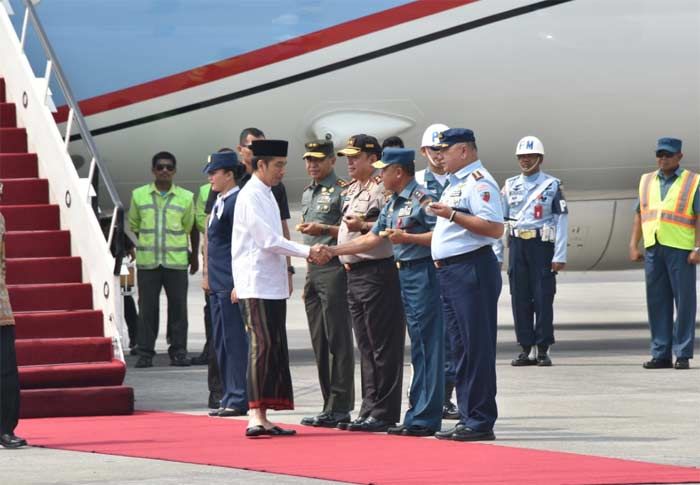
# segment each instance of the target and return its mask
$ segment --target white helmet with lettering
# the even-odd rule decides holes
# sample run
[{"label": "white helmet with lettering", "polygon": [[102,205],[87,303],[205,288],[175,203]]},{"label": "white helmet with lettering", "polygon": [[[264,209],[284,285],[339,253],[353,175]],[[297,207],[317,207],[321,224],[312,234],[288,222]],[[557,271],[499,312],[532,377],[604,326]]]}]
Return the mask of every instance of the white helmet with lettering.
[{"label": "white helmet with lettering", "polygon": [[422,137],[420,148],[435,146],[438,142],[438,134],[450,128],[445,125],[440,123],[436,123],[429,126],[425,131]]},{"label": "white helmet with lettering", "polygon": [[542,143],[538,137],[532,136],[526,136],[519,141],[516,147],[515,155],[536,154],[544,155],[544,148]]}]

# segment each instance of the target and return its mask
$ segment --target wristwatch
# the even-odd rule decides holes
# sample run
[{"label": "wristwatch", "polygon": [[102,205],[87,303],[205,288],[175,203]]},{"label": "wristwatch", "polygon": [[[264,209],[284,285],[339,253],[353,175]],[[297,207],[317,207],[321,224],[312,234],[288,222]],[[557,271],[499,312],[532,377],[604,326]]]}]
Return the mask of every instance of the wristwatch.
[{"label": "wristwatch", "polygon": [[294,273],[296,272],[294,266],[288,266],[287,271],[288,269],[288,273],[292,274],[296,274]]}]

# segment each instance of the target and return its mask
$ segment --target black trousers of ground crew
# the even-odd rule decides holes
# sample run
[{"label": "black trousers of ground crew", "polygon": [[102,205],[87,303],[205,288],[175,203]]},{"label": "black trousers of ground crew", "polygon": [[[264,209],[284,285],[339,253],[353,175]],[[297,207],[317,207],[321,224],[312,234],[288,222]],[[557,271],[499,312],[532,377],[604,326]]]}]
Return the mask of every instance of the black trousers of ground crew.
[{"label": "black trousers of ground crew", "polygon": [[397,269],[392,258],[383,259],[352,264],[347,274],[349,310],[361,359],[362,401],[359,416],[365,418],[370,417],[391,423],[399,422],[401,415],[403,364],[406,324]]},{"label": "black trousers of ground crew", "polygon": [[186,269],[181,270],[169,269],[160,267],[150,270],[138,269],[138,286],[140,318],[137,336],[139,352],[143,355],[152,356],[156,353],[154,349],[159,329],[159,301],[161,289],[165,289],[168,304],[167,315],[167,339],[169,346],[168,352],[171,358],[179,354],[187,354],[187,336],[188,332],[187,303],[188,273]]},{"label": "black trousers of ground crew", "polygon": [[335,257],[329,264],[321,266],[310,264],[307,273],[304,291],[304,300],[312,344],[315,355],[320,385],[324,403],[323,412],[347,413],[354,408],[354,357],[351,324],[348,316],[347,287],[345,270]]},{"label": "black trousers of ground crew", "polygon": [[0,433],[5,434],[13,434],[18,423],[19,415],[19,408],[20,392],[18,372],[15,349],[15,325],[0,326]]}]

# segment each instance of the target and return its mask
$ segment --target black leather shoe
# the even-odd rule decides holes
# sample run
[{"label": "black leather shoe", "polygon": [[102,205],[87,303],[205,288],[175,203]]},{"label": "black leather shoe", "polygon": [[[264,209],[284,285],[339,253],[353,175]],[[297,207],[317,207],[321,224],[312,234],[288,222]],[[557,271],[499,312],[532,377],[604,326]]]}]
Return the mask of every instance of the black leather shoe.
[{"label": "black leather shoe", "polygon": [[272,436],[292,436],[296,434],[296,430],[290,429],[284,429],[277,426],[273,426],[272,428],[268,429],[266,429],[266,434]]},{"label": "black leather shoe", "polygon": [[236,408],[224,408],[218,412],[218,416],[221,417],[228,417],[245,416],[247,413],[240,410]]},{"label": "black leather shoe", "polygon": [[190,361],[191,365],[208,365],[208,363],[209,356],[203,353],[198,356],[191,358]]},{"label": "black leather shoe", "polygon": [[214,409],[208,412],[208,415],[212,417],[218,417],[220,412],[221,412],[226,408],[221,407],[220,408]]},{"label": "black leather shoe", "polygon": [[435,431],[431,429],[424,426],[416,425],[413,425],[406,427],[403,433],[404,436],[424,437],[429,436],[433,436],[435,433]]},{"label": "black leather shoe", "polygon": [[403,435],[404,431],[408,428],[405,425],[401,424],[401,425],[390,427],[387,430],[387,434],[392,435]]},{"label": "black leather shoe", "polygon": [[153,357],[141,355],[137,361],[135,365],[135,368],[148,368],[153,367],[152,358]]},{"label": "black leather shoe", "polygon": [[442,432],[442,431],[434,433],[437,439],[459,441],[488,441],[495,440],[495,435],[492,430],[486,431],[476,431],[462,424],[459,424],[452,429]]},{"label": "black leather shoe", "polygon": [[329,412],[315,417],[312,426],[317,427],[335,428],[340,423],[350,423],[350,413],[343,413]]},{"label": "black leather shoe", "polygon": [[456,405],[452,401],[448,401],[444,403],[442,413],[442,418],[452,420],[460,419],[459,411]]},{"label": "black leather shoe", "polygon": [[537,366],[548,367],[548,366],[552,366],[552,362],[549,356],[545,353],[546,354],[538,354],[536,362]]},{"label": "black leather shoe", "polygon": [[189,360],[185,354],[177,354],[173,357],[171,357],[171,360],[170,365],[172,366],[183,367],[187,367],[191,365]]},{"label": "black leather shoe", "polygon": [[322,417],[326,417],[328,413],[324,412],[322,412],[315,416],[308,416],[303,418],[300,422],[300,424],[307,426],[314,426],[314,424],[315,420]]},{"label": "black leather shoe", "polygon": [[673,367],[672,361],[669,359],[659,359],[653,358],[649,361],[642,364],[645,369],[664,369]]},{"label": "black leather shoe", "polygon": [[350,431],[379,432],[386,432],[390,427],[394,427],[396,423],[391,423],[381,420],[375,418],[370,416],[358,425],[350,424],[347,429]]},{"label": "black leather shoe", "polygon": [[350,425],[351,426],[358,426],[367,418],[363,417],[359,417],[354,420],[350,422],[339,422],[336,426],[337,429],[345,430],[349,430]]},{"label": "black leather shoe", "polygon": [[529,353],[521,352],[516,359],[511,360],[511,366],[526,366],[537,365],[537,361],[529,358]]},{"label": "black leather shoe", "polygon": [[12,448],[10,449],[19,448],[27,445],[27,441],[24,439],[17,436],[12,433],[6,433],[1,435],[0,436],[0,445],[6,448]]},{"label": "black leather shoe", "polygon": [[676,369],[684,370],[685,369],[689,369],[689,359],[687,358],[677,358],[674,367]]},{"label": "black leather shoe", "polygon": [[267,435],[267,430],[261,425],[256,425],[258,426],[249,427],[247,428],[245,433],[246,437],[256,437],[263,436]]},{"label": "black leather shoe", "polygon": [[221,396],[218,395],[210,392],[208,400],[208,408],[211,409],[219,409],[221,406]]}]

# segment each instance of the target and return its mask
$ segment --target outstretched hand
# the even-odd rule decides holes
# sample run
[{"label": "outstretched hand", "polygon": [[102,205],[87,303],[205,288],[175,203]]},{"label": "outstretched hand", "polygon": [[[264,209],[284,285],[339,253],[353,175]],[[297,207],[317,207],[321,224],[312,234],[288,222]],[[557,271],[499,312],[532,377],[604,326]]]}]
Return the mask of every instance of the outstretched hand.
[{"label": "outstretched hand", "polygon": [[317,244],[312,247],[308,259],[308,261],[313,264],[320,265],[324,265],[328,263],[333,256],[328,246],[324,245]]}]

